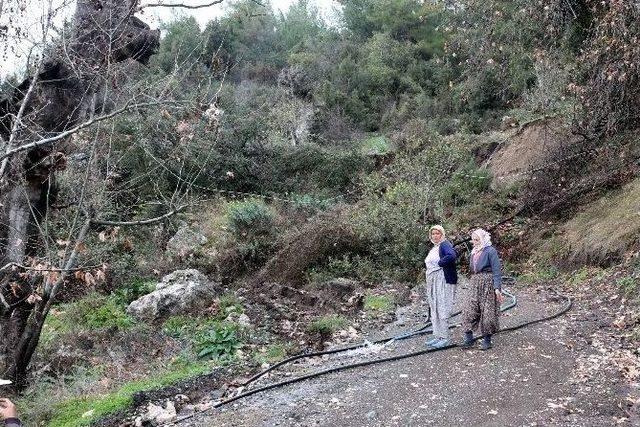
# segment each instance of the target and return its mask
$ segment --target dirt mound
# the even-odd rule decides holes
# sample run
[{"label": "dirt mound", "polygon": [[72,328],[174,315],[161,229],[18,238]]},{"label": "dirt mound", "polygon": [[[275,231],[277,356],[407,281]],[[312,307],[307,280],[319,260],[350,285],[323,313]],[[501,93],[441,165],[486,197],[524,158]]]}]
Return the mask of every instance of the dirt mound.
[{"label": "dirt mound", "polygon": [[549,162],[551,156],[564,144],[572,144],[580,138],[572,134],[568,124],[559,119],[542,119],[523,125],[508,138],[508,142],[497,149],[489,160],[488,165],[494,177],[494,183],[501,185],[510,185],[528,177],[527,171],[541,166]]},{"label": "dirt mound", "polygon": [[567,250],[567,263],[571,265],[584,264],[609,265],[620,260],[626,251],[640,244],[640,177],[619,189],[610,193],[588,205],[562,227],[562,233],[561,238]]}]

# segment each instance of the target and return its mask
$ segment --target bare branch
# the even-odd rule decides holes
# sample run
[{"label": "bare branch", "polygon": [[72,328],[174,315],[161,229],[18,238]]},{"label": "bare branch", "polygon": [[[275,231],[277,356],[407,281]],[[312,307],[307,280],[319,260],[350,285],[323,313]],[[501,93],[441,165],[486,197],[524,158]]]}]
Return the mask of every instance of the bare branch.
[{"label": "bare branch", "polygon": [[50,144],[63,139],[81,130],[91,126],[96,123],[107,120],[134,108],[173,103],[188,103],[189,101],[182,102],[176,101],[166,102],[168,101],[159,101],[157,102],[150,102],[138,104],[134,104],[128,103],[123,107],[108,114],[93,118],[66,131],[62,132],[55,136],[28,143],[7,151],[4,154],[0,155],[0,161],[12,156],[20,152],[44,145]]},{"label": "bare branch", "polygon": [[8,269],[13,267],[18,268],[24,270],[32,271],[53,272],[68,272],[79,271],[97,268],[104,266],[102,265],[97,265],[78,267],[66,269],[64,268],[49,268],[31,267],[20,264],[19,263],[11,262],[0,268],[0,271]]},{"label": "bare branch", "polygon": [[135,221],[118,221],[96,220],[92,220],[91,223],[96,225],[117,226],[126,226],[147,225],[159,222],[176,214],[186,209],[190,205],[183,205],[172,211],[158,217],[143,220]]},{"label": "bare branch", "polygon": [[137,10],[141,10],[145,8],[156,7],[177,8],[194,9],[198,9],[213,6],[221,3],[225,0],[215,0],[208,3],[197,5],[190,5],[183,3],[168,3],[170,4],[160,2],[158,3],[152,3],[141,5]]},{"label": "bare branch", "polygon": [[[146,8],[157,7],[176,8],[193,9],[197,9],[209,7],[217,5],[223,2],[225,0],[215,0],[208,3],[197,5],[190,5],[183,3],[168,3],[170,4],[160,2],[156,3],[150,3],[142,5],[137,9],[138,12]],[[257,0],[250,0],[254,3],[265,8],[264,4]]]}]

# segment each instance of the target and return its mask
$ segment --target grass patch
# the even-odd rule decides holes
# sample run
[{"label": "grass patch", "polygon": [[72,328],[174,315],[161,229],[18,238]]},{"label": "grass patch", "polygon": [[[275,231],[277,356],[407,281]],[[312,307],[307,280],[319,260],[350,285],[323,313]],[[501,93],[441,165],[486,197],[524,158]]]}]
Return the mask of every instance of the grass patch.
[{"label": "grass patch", "polygon": [[626,296],[637,296],[639,290],[640,284],[640,280],[630,276],[619,278],[616,282],[616,284]]},{"label": "grass patch", "polygon": [[264,348],[260,351],[256,352],[253,357],[256,362],[260,364],[268,363],[269,364],[273,364],[278,362],[282,360],[289,354],[293,352],[294,348],[293,344],[289,343],[274,343]]},{"label": "grass patch", "polygon": [[549,281],[556,279],[561,275],[557,267],[553,266],[546,265],[544,266],[538,266],[533,270],[525,273],[519,277],[519,280],[526,283],[537,283]]},{"label": "grass patch", "polygon": [[[158,389],[192,377],[204,374],[210,371],[210,365],[202,362],[182,364],[157,376],[124,384],[117,390],[105,395],[95,396],[85,396],[68,400],[54,406],[53,415],[47,424],[48,427],[68,427],[87,426],[104,416],[129,408],[133,403],[133,395],[138,392]],[[83,417],[87,413],[91,415]]]},{"label": "grass patch", "polygon": [[364,311],[384,312],[388,312],[392,310],[395,306],[394,298],[392,296],[382,295],[376,295],[370,294],[365,296],[364,305]]},{"label": "grass patch", "polygon": [[347,326],[348,322],[345,318],[337,315],[331,315],[329,316],[325,316],[318,318],[313,321],[308,325],[307,330],[310,333],[317,333],[323,335],[330,335],[334,332]]},{"label": "grass patch", "polygon": [[47,317],[43,328],[40,346],[46,346],[55,341],[58,337],[81,330],[102,330],[106,329],[125,330],[130,329],[135,323],[133,319],[126,314],[124,305],[120,304],[117,296],[105,296],[93,293],[77,301],[55,306]]},{"label": "grass patch", "polygon": [[572,286],[578,286],[592,280],[601,281],[606,275],[608,270],[597,267],[589,267],[587,266],[575,271],[567,276],[565,282]]},{"label": "grass patch", "polygon": [[388,153],[391,149],[391,145],[386,138],[382,135],[375,135],[365,139],[362,143],[362,149],[365,154],[378,155],[383,155]]},{"label": "grass patch", "polygon": [[563,226],[564,230],[563,237],[571,249],[571,256],[577,261],[587,261],[592,264],[610,259],[614,255],[620,256],[635,242],[640,231],[640,221],[638,221],[638,205],[640,205],[640,179],[636,179],[620,189],[609,193],[600,199],[591,203]]}]

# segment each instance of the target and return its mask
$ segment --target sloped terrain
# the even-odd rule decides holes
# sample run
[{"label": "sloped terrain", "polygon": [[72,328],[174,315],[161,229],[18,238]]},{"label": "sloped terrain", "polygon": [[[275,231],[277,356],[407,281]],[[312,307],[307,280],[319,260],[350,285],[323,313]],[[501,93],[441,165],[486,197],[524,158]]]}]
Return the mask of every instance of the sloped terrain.
[{"label": "sloped terrain", "polygon": [[494,176],[496,185],[509,185],[525,179],[530,175],[525,172],[545,165],[551,160],[558,160],[552,155],[562,144],[570,144],[578,138],[570,133],[569,124],[559,119],[544,119],[521,126],[518,130],[506,134],[504,142],[498,146],[488,162],[488,166]]},{"label": "sloped terrain", "polygon": [[640,243],[640,179],[636,179],[620,189],[606,195],[586,206],[573,218],[560,228],[559,244],[566,249],[568,263],[574,265],[580,263],[599,264],[620,261],[623,257],[626,251]]}]

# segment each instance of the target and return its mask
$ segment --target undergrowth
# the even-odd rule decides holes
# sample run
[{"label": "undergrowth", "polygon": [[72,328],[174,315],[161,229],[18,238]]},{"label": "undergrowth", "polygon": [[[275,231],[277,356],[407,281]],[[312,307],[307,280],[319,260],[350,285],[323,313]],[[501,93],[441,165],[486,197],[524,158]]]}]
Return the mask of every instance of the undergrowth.
[{"label": "undergrowth", "polygon": [[95,421],[100,418],[128,408],[133,404],[133,397],[136,392],[155,390],[189,378],[204,374],[211,370],[211,365],[204,362],[192,362],[190,363],[180,363],[148,378],[137,380],[122,384],[114,390],[104,395],[87,395],[57,402],[52,408],[51,417],[47,422],[47,427],[74,427],[91,425]]}]

